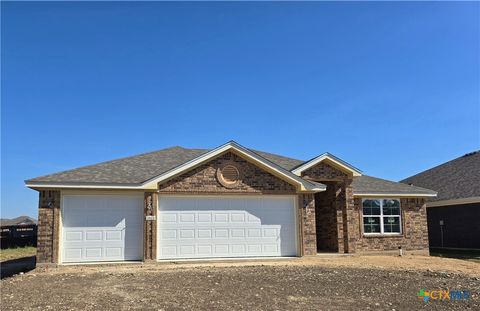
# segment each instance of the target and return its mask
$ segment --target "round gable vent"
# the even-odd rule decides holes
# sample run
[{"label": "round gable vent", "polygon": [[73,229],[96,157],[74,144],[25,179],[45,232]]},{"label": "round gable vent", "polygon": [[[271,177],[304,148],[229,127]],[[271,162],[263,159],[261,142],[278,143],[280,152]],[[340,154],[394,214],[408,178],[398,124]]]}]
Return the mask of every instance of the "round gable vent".
[{"label": "round gable vent", "polygon": [[220,183],[225,187],[230,188],[234,187],[239,183],[240,177],[240,173],[236,166],[232,165],[233,164],[229,164],[222,167],[217,170],[217,178]]},{"label": "round gable vent", "polygon": [[232,165],[227,165],[222,169],[221,174],[223,178],[223,180],[227,183],[235,183],[238,181],[239,175],[237,168]]}]

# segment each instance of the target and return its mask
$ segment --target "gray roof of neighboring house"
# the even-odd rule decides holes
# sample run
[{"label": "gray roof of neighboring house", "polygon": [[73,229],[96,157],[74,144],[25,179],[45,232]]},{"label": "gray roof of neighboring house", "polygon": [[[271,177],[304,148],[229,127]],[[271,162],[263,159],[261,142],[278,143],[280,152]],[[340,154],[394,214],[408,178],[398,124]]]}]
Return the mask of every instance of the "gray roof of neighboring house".
[{"label": "gray roof of neighboring house", "polygon": [[480,197],[480,151],[475,151],[415,175],[400,181],[407,184],[411,184],[432,189],[438,192],[438,196],[431,201],[438,201],[476,197]]},{"label": "gray roof of neighboring house", "polygon": [[[152,152],[101,163],[70,170],[35,178],[25,181],[28,182],[74,183],[76,184],[89,183],[128,184],[139,184],[151,179],[199,156],[211,150],[208,149],[188,149],[176,146]],[[435,192],[430,190],[408,186],[404,184],[368,176],[363,175],[354,179],[353,186],[355,194],[377,193],[409,194],[434,194]],[[301,160],[286,157],[261,151],[251,150],[251,151],[273,163],[289,171],[306,162]]]}]

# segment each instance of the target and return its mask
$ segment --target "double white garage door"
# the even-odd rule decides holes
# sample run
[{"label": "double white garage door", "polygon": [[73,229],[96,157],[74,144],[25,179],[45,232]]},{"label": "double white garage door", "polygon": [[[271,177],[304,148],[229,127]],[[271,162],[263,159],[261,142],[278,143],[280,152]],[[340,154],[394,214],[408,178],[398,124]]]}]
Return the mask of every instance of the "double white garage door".
[{"label": "double white garage door", "polygon": [[[295,256],[297,252],[297,234],[295,200],[293,196],[200,197],[187,196],[183,197],[171,196],[160,196],[157,220],[158,226],[157,259],[168,259],[219,258],[282,256]],[[61,245],[63,262],[80,262],[141,260],[143,251],[143,196],[134,195],[98,195],[92,196],[72,195],[63,197],[62,230],[62,240]]]},{"label": "double white garage door", "polygon": [[295,203],[293,197],[171,197],[160,197],[159,203],[158,230],[158,259],[194,258],[249,257],[278,256],[293,256],[297,255],[296,244],[296,222]]}]

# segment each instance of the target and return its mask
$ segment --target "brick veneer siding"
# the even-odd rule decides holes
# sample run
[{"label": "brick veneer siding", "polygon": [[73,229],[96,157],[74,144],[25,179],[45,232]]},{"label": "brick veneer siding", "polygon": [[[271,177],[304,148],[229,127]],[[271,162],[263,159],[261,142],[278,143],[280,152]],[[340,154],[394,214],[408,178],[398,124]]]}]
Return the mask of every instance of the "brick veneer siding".
[{"label": "brick veneer siding", "polygon": [[56,190],[43,190],[39,192],[39,208],[37,234],[37,264],[58,263],[59,251],[59,235],[60,213],[60,202],[61,198],[60,191]]},{"label": "brick veneer siding", "polygon": [[319,180],[325,181],[332,180],[342,181],[349,178],[348,174],[345,173],[324,162],[321,162],[306,170],[301,173],[302,177],[306,179]]},{"label": "brick veneer siding", "polygon": [[336,182],[324,182],[327,186],[326,191],[317,193],[315,195],[315,209],[316,227],[317,249],[324,251],[338,251],[338,241],[337,218],[337,211],[335,203],[336,187]]},{"label": "brick veneer siding", "polygon": [[[144,260],[156,260],[157,248],[157,220],[158,198],[158,194],[155,192],[146,192],[144,196],[144,253]],[[146,216],[153,216],[155,220],[146,220]]]},{"label": "brick veneer siding", "polygon": [[324,162],[322,162],[306,170],[301,174],[303,178],[325,183],[327,186],[327,190],[325,194],[320,193],[316,197],[316,215],[317,237],[317,246],[319,250],[326,250],[352,253],[356,250],[355,237],[350,233],[354,228],[354,219],[352,214],[354,207],[353,199],[352,178],[350,175]]},{"label": "brick veneer siding", "polygon": [[378,251],[397,250],[399,246],[407,250],[423,250],[428,249],[428,241],[427,218],[425,200],[414,198],[401,198],[402,234],[398,236],[367,236],[363,235],[362,206],[362,198],[354,198],[355,208],[353,215],[352,222],[357,230],[352,233],[352,237],[355,237],[356,241],[355,245],[358,252]]},{"label": "brick veneer siding", "polygon": [[[213,160],[165,182],[159,185],[160,192],[165,193],[205,194],[212,193],[217,194],[221,193],[248,194],[296,194],[296,187],[288,183],[252,164],[234,153],[229,152],[216,158]],[[228,164],[233,164],[238,170],[240,174],[239,182],[233,187],[225,187],[217,180],[217,170]]]},{"label": "brick veneer siding", "polygon": [[301,217],[301,238],[302,250],[301,255],[316,255],[317,251],[316,232],[315,209],[315,203],[314,194],[299,194],[299,206]]}]

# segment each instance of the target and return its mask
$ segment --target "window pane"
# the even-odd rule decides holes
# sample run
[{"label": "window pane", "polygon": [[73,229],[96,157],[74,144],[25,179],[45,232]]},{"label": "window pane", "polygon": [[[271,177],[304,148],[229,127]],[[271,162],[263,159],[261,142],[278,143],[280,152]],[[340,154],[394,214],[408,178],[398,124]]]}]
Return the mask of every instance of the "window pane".
[{"label": "window pane", "polygon": [[364,232],[367,233],[380,233],[380,217],[364,217]]},{"label": "window pane", "polygon": [[379,200],[368,199],[363,201],[363,214],[366,215],[380,215],[380,200]]},{"label": "window pane", "polygon": [[380,207],[380,201],[378,200],[371,199],[367,199],[363,201],[363,207]]},{"label": "window pane", "polygon": [[384,217],[384,232],[387,233],[400,233],[400,218],[398,217]]},{"label": "window pane", "polygon": [[380,208],[363,208],[363,215],[380,215]]},{"label": "window pane", "polygon": [[400,215],[400,208],[394,207],[383,207],[383,214],[386,215]]},{"label": "window pane", "polygon": [[383,203],[383,215],[400,215],[400,201],[396,199],[384,199],[382,203]]},{"label": "window pane", "polygon": [[383,202],[383,206],[386,207],[400,207],[400,203],[399,200],[395,199],[384,199]]}]

